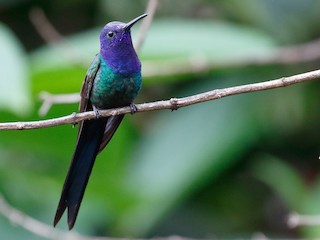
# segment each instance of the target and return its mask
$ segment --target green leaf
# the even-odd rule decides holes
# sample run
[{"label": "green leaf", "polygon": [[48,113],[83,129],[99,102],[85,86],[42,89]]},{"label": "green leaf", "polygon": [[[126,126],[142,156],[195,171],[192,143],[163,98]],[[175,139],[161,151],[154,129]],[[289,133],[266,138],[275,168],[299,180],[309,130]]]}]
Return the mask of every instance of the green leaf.
[{"label": "green leaf", "polygon": [[285,43],[293,43],[305,41],[312,39],[312,37],[316,37],[318,30],[317,25],[320,19],[320,16],[317,11],[320,6],[320,2],[312,0],[281,0],[277,1],[261,0],[245,0],[241,1],[235,0],[230,0],[228,1],[218,1],[217,4],[223,6],[227,11],[229,16],[231,14],[233,19],[237,19],[249,25],[255,26],[268,32],[274,37]]},{"label": "green leaf", "polygon": [[291,166],[280,160],[274,157],[267,155],[263,155],[258,157],[254,162],[252,169],[253,174],[259,179],[265,183],[275,191],[288,205],[290,209],[297,211],[301,210],[302,203],[304,199],[307,195],[307,189],[302,179],[299,175]]},{"label": "green leaf", "polygon": [[195,57],[195,61],[204,57],[208,59],[217,62],[234,61],[235,59],[244,58],[249,56],[263,54],[271,54],[275,46],[275,42],[268,36],[252,28],[221,21],[214,21],[204,20],[200,21],[187,19],[167,19],[159,21],[155,21],[151,27],[142,50],[142,57],[149,59],[169,59],[184,59],[191,60],[190,57]]},{"label": "green leaf", "polygon": [[7,28],[4,25],[0,24],[0,67],[2,74],[2,79],[0,82],[0,108],[3,109],[8,110],[20,115],[28,113],[31,107],[29,77],[28,73],[26,57],[21,45],[12,32]]}]

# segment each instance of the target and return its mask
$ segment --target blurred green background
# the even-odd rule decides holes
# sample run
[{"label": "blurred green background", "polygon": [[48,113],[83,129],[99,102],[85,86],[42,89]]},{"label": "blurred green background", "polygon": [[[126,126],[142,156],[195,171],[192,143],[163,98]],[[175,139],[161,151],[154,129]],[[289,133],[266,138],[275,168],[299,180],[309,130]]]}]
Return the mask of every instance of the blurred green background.
[{"label": "blurred green background", "polygon": [[[178,235],[197,238],[251,238],[261,233],[270,238],[320,238],[320,226],[291,229],[285,223],[290,212],[314,215],[320,214],[320,180],[319,176],[320,132],[320,81],[315,81],[280,89],[236,96],[196,105],[174,111],[158,111],[128,115],[109,145],[96,161],[75,228],[77,232],[87,235],[127,237],[146,237]],[[320,1],[314,0],[187,0],[183,1],[161,0],[156,16],[140,53],[145,77],[142,91],[136,103],[186,96],[214,89],[268,80],[318,69],[320,59],[291,65],[271,63],[264,65],[243,64],[237,67],[233,63],[244,63],[256,58],[267,59],[284,46],[307,43],[320,37]],[[21,121],[51,118],[69,114],[77,110],[77,104],[55,105],[46,116],[40,117],[37,112],[41,104],[38,98],[39,92],[62,93],[78,92],[90,61],[99,48],[99,31],[104,24],[112,20],[127,21],[144,12],[147,0],[92,0],[47,1],[35,0],[1,0],[0,5],[0,122]],[[0,132],[0,192],[12,206],[45,223],[51,225],[74,146],[77,132],[70,124],[46,129]],[[42,40],[30,19],[35,7],[42,9],[53,26],[66,38],[67,46],[59,43],[54,47]],[[0,239],[42,239],[14,225],[0,214]],[[196,66],[202,63],[217,64],[209,71],[192,72],[190,67],[182,68],[190,62]],[[57,228],[66,229],[65,217]],[[139,27],[133,29],[135,41]]]}]

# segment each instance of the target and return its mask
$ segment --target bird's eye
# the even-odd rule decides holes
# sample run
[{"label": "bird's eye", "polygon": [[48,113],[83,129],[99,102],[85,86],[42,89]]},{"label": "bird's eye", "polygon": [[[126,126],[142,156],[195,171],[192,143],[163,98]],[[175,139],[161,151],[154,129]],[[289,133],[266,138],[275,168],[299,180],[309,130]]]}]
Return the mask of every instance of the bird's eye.
[{"label": "bird's eye", "polygon": [[113,38],[115,34],[115,33],[111,31],[107,33],[108,38]]}]

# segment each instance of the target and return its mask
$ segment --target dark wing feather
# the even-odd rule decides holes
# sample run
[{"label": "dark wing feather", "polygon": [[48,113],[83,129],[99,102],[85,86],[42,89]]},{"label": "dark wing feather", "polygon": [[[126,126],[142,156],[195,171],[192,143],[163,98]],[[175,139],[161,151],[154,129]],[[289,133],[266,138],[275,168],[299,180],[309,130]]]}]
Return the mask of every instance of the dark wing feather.
[{"label": "dark wing feather", "polygon": [[[93,110],[93,108],[90,102],[90,97],[95,78],[100,67],[100,53],[96,54],[96,55],[87,71],[84,81],[83,81],[80,93],[80,97],[81,97],[79,105],[79,111],[82,112]],[[82,130],[83,121],[79,123],[78,134],[78,139]]]},{"label": "dark wing feather", "polygon": [[[80,94],[81,98],[79,106],[79,111],[82,112],[87,111],[89,102],[90,96],[96,75],[100,67],[100,54],[97,54],[93,60],[86,74],[86,76],[83,82]],[[88,108],[91,110],[92,109],[92,105]]]},{"label": "dark wing feather", "polygon": [[99,152],[100,153],[105,147],[109,142],[123,119],[124,115],[117,115],[115,116],[110,116],[107,121],[103,137],[100,145]]}]

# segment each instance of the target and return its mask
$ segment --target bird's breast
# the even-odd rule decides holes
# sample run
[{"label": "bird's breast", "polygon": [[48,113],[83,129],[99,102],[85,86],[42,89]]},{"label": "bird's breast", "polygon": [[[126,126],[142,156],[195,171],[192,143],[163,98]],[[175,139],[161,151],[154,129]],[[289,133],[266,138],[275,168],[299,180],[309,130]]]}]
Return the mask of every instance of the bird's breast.
[{"label": "bird's breast", "polygon": [[141,71],[125,76],[117,73],[110,68],[102,65],[96,75],[94,82],[93,87],[90,98],[91,103],[96,107],[100,109],[114,108],[124,106],[131,104],[134,99],[138,94],[140,90],[141,86]]}]

